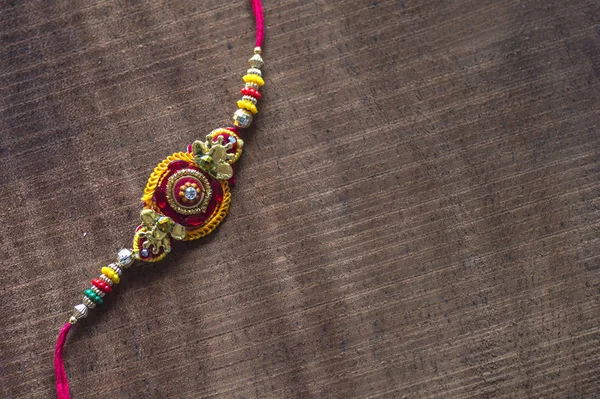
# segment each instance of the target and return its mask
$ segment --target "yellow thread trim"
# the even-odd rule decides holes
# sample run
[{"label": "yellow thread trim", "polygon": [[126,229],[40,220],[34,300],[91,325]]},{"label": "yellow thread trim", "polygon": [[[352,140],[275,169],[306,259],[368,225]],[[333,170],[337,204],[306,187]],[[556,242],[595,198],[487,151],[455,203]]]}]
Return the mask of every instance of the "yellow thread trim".
[{"label": "yellow thread trim", "polygon": [[[164,177],[165,173],[168,169],[169,163],[176,160],[181,160],[193,162],[193,154],[189,153],[180,152],[173,154],[158,164],[151,175],[146,186],[142,200],[145,204],[145,208],[152,209],[161,212],[155,205],[153,199],[153,193]],[[228,183],[225,181],[220,181],[223,191],[223,199],[219,207],[208,220],[205,224],[194,230],[188,230],[186,227],[186,236],[184,240],[188,241],[197,239],[209,234],[218,226],[228,213],[231,200],[231,195]],[[136,234],[134,237],[134,251],[140,250],[135,241]],[[151,261],[162,260],[162,256]],[[228,129],[227,133],[232,133]],[[239,150],[241,155],[241,148]]]},{"label": "yellow thread trim", "polygon": [[156,166],[149,178],[146,186],[144,190],[144,194],[141,199],[148,207],[153,202],[152,198],[156,188],[160,183],[164,173],[168,170],[168,166],[172,161],[179,160],[190,162],[194,161],[192,153],[178,152],[180,153],[175,153],[168,157]]},{"label": "yellow thread trim", "polygon": [[224,181],[220,182],[223,190],[223,199],[220,206],[217,211],[213,214],[205,224],[194,230],[190,231],[186,231],[186,236],[184,240],[188,241],[197,239],[205,236],[211,233],[222,221],[226,216],[228,212],[230,205],[231,199],[231,195],[228,183]]}]

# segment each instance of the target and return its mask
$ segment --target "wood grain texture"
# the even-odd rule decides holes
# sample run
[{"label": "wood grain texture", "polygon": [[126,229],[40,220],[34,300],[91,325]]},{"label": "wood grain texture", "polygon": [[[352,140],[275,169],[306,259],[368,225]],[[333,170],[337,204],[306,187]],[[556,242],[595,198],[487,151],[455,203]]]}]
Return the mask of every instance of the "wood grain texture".
[{"label": "wood grain texture", "polygon": [[[239,167],[230,215],[212,236],[197,242],[178,244],[166,261],[131,269],[107,303],[73,331],[65,347],[72,397],[153,398],[594,398],[600,390],[600,4],[595,0],[434,0],[328,1],[264,0],[267,29],[264,99],[256,126],[247,135],[247,146]],[[0,398],[52,398],[53,392],[52,354],[56,336],[83,288],[120,246],[127,245],[138,220],[139,198],[151,169],[161,160],[214,128],[228,125],[253,43],[253,18],[245,1],[29,1],[0,2],[0,197],[1,201]]]}]

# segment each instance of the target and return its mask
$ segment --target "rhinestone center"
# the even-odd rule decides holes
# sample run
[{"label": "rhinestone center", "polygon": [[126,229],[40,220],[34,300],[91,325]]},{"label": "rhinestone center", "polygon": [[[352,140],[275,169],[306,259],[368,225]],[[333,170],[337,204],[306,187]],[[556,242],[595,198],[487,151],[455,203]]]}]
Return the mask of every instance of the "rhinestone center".
[{"label": "rhinestone center", "polygon": [[170,206],[179,214],[186,215],[199,214],[205,212],[212,197],[212,189],[207,177],[200,171],[193,169],[181,169],[169,177],[166,188],[167,200]]},{"label": "rhinestone center", "polygon": [[196,188],[192,187],[187,187],[185,190],[185,198],[191,201],[195,199],[197,197],[198,193]]}]

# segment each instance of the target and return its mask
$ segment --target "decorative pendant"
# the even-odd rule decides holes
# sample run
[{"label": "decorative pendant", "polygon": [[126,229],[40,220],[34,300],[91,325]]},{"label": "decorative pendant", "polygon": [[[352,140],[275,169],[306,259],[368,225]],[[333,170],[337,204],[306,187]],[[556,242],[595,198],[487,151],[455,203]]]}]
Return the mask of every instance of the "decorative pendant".
[{"label": "decorative pendant", "polygon": [[228,213],[230,202],[229,181],[233,179],[234,174],[232,164],[236,162],[242,153],[243,142],[235,128],[220,128],[208,134],[205,141],[196,141],[188,147],[188,152],[175,153],[163,161],[155,168],[148,181],[142,199],[144,207],[141,213],[142,224],[137,228],[133,243],[133,253],[135,258],[145,261],[154,262],[161,260],[170,252],[172,239],[179,240],[193,240],[205,236],[214,230]]},{"label": "decorative pendant", "polygon": [[263,18],[261,0],[251,0],[257,23],[257,36],[254,54],[248,61],[250,66],[243,78],[245,84],[241,91],[242,99],[237,102],[238,107],[233,116],[234,127],[216,129],[206,136],[205,140],[198,140],[189,145],[186,151],[172,154],[157,165],[149,177],[142,198],[143,208],[140,214],[141,224],[136,228],[131,249],[125,248],[117,252],[116,262],[101,267],[101,275],[91,280],[91,286],[83,291],[82,303],[76,305],[66,325],[61,329],[55,349],[55,368],[57,395],[60,399],[69,398],[67,378],[62,357],[62,353],[67,334],[72,326],[88,316],[89,310],[104,303],[105,295],[111,293],[114,285],[119,284],[124,269],[129,267],[137,260],[148,262],[157,262],[171,252],[173,240],[195,240],[212,232],[223,220],[228,213],[231,197],[229,185],[234,183],[235,178],[233,165],[241,156],[244,144],[238,129],[249,127],[258,111],[256,104],[261,97],[259,90],[264,84],[261,69],[263,62],[260,45],[263,38]]}]

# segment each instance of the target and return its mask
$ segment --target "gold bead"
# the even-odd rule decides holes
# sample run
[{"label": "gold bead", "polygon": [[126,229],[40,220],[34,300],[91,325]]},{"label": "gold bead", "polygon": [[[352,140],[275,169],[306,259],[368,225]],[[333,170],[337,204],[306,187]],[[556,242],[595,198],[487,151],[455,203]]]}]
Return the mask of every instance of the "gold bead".
[{"label": "gold bead", "polygon": [[92,291],[98,295],[98,296],[103,297],[105,296],[105,293],[99,289],[95,286],[92,286],[91,289]]},{"label": "gold bead", "polygon": [[120,267],[113,263],[109,264],[108,267],[112,269],[117,275],[121,276],[122,274],[122,269]]},{"label": "gold bead", "polygon": [[74,306],[74,310],[70,318],[69,319],[69,323],[74,324],[79,320],[88,316],[88,307],[84,304],[79,304]]},{"label": "gold bead", "polygon": [[114,285],[113,284],[112,280],[103,274],[102,273],[99,277],[99,279],[100,279],[110,286]]},{"label": "gold bead", "polygon": [[260,54],[254,54],[248,61],[251,67],[254,68],[261,68],[264,64],[264,62]]},{"label": "gold bead", "polygon": [[247,70],[247,74],[252,74],[257,75],[262,77],[262,73],[260,69],[256,68],[251,68]]},{"label": "gold bead", "polygon": [[246,128],[250,126],[252,122],[253,118],[252,114],[249,112],[243,109],[239,109],[234,113],[233,118],[234,125],[241,128]]},{"label": "gold bead", "polygon": [[254,48],[254,54],[260,54],[258,55],[262,54],[262,50],[261,47],[258,46]]},{"label": "gold bead", "polygon": [[255,106],[257,103],[257,99],[255,97],[249,96],[243,96],[242,99],[243,100],[249,101],[253,103]]},{"label": "gold bead", "polygon": [[96,304],[86,296],[84,294],[83,298],[83,302],[87,308],[91,309],[95,308]]}]

